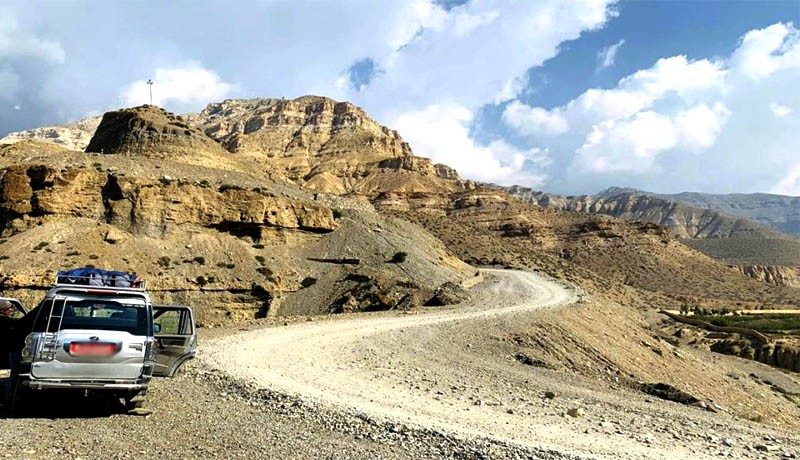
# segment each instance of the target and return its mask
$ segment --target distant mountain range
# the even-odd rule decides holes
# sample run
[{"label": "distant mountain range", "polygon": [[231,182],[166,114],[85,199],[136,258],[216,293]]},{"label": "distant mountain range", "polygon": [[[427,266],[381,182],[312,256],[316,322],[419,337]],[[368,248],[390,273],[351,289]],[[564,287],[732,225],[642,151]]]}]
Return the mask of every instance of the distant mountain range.
[{"label": "distant mountain range", "polygon": [[524,200],[545,207],[568,211],[607,215],[630,221],[654,223],[670,229],[671,233],[688,245],[714,258],[733,265],[752,266],[800,266],[800,197],[794,197],[764,194],[745,194],[715,195],[695,193],[685,193],[673,195],[657,194],[630,188],[612,187],[595,195],[563,196],[535,191],[524,187],[514,186],[508,188],[509,192]]},{"label": "distant mountain range", "polygon": [[[747,218],[788,234],[800,235],[800,197],[761,193],[747,194],[726,194],[722,195],[697,193],[660,194],[638,191],[638,193],[657,197],[706,209],[710,209],[731,215]],[[603,193],[609,192],[614,193],[612,188]]]}]

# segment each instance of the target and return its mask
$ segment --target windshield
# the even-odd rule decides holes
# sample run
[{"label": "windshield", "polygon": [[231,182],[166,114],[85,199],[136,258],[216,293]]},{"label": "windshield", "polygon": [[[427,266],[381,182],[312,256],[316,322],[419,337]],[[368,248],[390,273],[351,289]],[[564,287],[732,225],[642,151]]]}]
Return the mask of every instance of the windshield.
[{"label": "windshield", "polygon": [[[148,334],[147,308],[142,305],[131,305],[108,300],[92,299],[87,300],[67,301],[61,300],[47,301],[42,305],[34,327],[34,332],[54,332],[67,329],[124,331],[134,335],[143,336]],[[63,311],[63,319],[59,318]]]}]

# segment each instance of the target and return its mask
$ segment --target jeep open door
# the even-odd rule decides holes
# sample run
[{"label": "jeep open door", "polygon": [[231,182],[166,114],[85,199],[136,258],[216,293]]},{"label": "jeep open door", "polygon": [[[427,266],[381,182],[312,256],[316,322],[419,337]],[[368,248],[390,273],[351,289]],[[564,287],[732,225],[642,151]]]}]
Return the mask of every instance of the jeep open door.
[{"label": "jeep open door", "polygon": [[197,342],[193,313],[190,307],[182,306],[153,305],[153,315],[154,335],[159,343],[157,351],[156,363],[153,375],[172,377],[183,363],[195,357]]},{"label": "jeep open door", "polygon": [[[8,369],[9,365],[8,357],[10,352],[14,346],[12,342],[12,334],[13,322],[6,320],[0,320],[0,369]],[[4,297],[0,297],[0,305],[11,305],[12,309],[9,317],[13,319],[18,319],[23,317],[27,312],[20,301],[16,299]]]}]

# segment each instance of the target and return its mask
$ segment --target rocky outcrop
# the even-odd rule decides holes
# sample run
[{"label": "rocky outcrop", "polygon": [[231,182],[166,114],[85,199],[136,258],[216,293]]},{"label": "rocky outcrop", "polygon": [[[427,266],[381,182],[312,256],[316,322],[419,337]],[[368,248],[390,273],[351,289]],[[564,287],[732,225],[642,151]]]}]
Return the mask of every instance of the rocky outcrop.
[{"label": "rocky outcrop", "polygon": [[28,140],[36,140],[45,141],[57,144],[70,150],[83,151],[87,146],[101,120],[101,117],[89,117],[74,123],[63,125],[37,128],[29,130],[11,133],[0,139],[0,144],[11,144]]},{"label": "rocky outcrop", "polygon": [[106,113],[86,149],[87,152],[110,154],[119,154],[158,158],[215,156],[222,157],[225,153],[218,144],[199,129],[190,125],[180,117],[154,106],[143,106]]},{"label": "rocky outcrop", "polygon": [[[730,215],[742,217],[770,227],[778,231],[789,234],[800,235],[800,197],[761,193],[745,194],[725,194],[682,193],[673,195],[653,194],[661,198],[706,209],[710,209]],[[642,194],[651,194],[650,192],[638,192]]]},{"label": "rocky outcrop", "polygon": [[733,267],[746,276],[777,286],[783,286],[796,287],[800,286],[800,281],[797,268],[793,267],[770,266],[754,265],[738,265]]},{"label": "rocky outcrop", "polygon": [[37,218],[52,216],[65,216],[97,219],[135,234],[155,236],[162,235],[168,226],[187,224],[219,228],[248,227],[257,240],[263,229],[278,228],[314,232],[328,232],[336,228],[331,208],[273,196],[264,192],[233,187],[213,187],[199,183],[187,183],[166,178],[159,180],[118,176],[112,173],[82,168],[73,168],[62,171],[52,169],[46,165],[18,165],[0,171],[0,223],[6,235],[22,231],[35,223]]},{"label": "rocky outcrop", "polygon": [[199,127],[237,157],[252,160],[268,166],[272,175],[283,177],[313,190],[342,194],[351,193],[371,196],[383,191],[418,192],[438,192],[447,191],[459,186],[457,172],[443,165],[435,165],[428,159],[414,156],[409,146],[397,132],[375,122],[360,108],[348,102],[339,102],[325,97],[305,96],[293,100],[275,99],[228,100],[210,105],[198,114],[186,116],[187,122]]},{"label": "rocky outcrop", "polygon": [[781,341],[770,343],[752,343],[746,340],[726,339],[712,343],[711,350],[719,353],[732,355],[757,361],[771,366],[796,372],[800,372],[800,343],[795,342]]},{"label": "rocky outcrop", "polygon": [[625,189],[616,189],[619,193],[608,191],[598,195],[566,196],[554,195],[517,186],[511,186],[509,192],[524,200],[545,207],[578,212],[608,215],[629,221],[650,222],[670,229],[674,237],[682,238],[780,238],[785,236],[767,227],[746,219],[725,215],[713,210],[700,208],[648,195],[641,194]]}]

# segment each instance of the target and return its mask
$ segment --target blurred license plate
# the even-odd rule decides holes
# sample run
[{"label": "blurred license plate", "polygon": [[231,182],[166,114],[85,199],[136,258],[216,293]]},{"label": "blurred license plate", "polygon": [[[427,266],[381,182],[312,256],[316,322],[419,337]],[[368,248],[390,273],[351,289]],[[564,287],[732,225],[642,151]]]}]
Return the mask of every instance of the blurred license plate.
[{"label": "blurred license plate", "polygon": [[112,343],[84,342],[72,342],[70,345],[70,354],[74,355],[89,356],[105,356],[114,354],[116,351],[116,345]]}]

